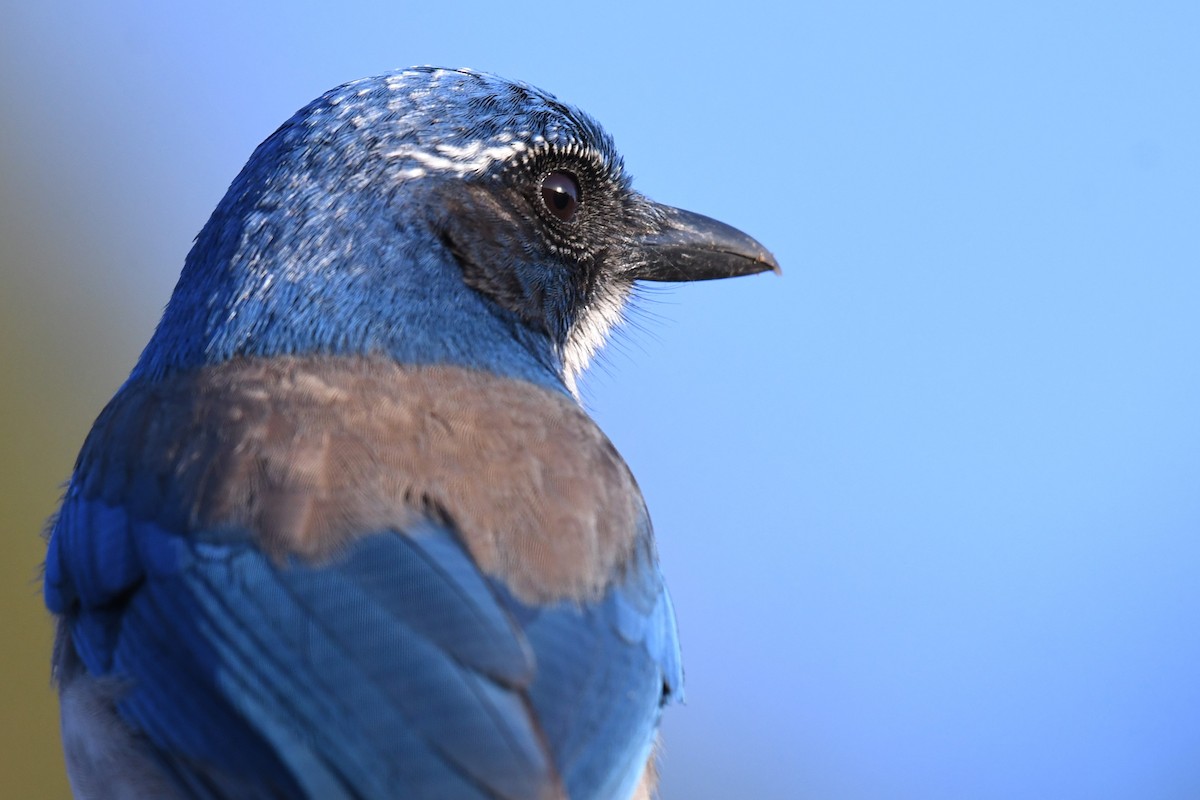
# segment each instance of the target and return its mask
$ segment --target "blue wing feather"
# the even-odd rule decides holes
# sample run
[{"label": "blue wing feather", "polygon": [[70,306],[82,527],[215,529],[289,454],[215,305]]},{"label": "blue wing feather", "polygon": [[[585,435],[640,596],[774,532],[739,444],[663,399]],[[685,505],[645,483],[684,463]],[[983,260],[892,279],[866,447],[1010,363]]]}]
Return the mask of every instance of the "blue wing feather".
[{"label": "blue wing feather", "polygon": [[603,597],[593,602],[528,607],[477,570],[451,531],[429,522],[403,534],[390,531],[364,536],[320,566],[292,558],[279,562],[231,532],[199,532],[187,538],[149,522],[134,522],[123,509],[69,495],[53,534],[46,572],[47,604],[63,616],[76,650],[91,674],[120,676],[130,687],[118,705],[123,716],[149,739],[164,764],[191,796],[386,797],[405,791],[415,796],[501,798],[553,797],[559,779],[573,798],[608,798],[632,791],[652,742],[663,687],[675,686],[678,659],[662,583],[651,558],[637,559]]}]

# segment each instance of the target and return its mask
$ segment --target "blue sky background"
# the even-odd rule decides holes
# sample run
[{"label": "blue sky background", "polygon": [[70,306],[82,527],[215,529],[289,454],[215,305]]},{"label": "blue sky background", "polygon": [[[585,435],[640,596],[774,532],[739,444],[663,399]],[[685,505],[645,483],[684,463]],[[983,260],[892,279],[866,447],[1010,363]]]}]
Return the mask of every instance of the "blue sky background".
[{"label": "blue sky background", "polygon": [[1011,798],[1200,798],[1200,4],[1180,2],[738,3],[714,12],[691,4],[443,3],[210,3],[15,3],[0,14],[0,329],[4,359],[3,606],[18,637],[0,669],[11,710],[0,723],[0,786],[64,797],[53,700],[44,676],[50,628],[37,603],[38,530],[94,416],[131,367],[167,299],[191,240],[255,145],[302,104],[339,82],[413,63],[470,66],[526,80],[590,111],[613,133],[642,192],[745,228],[776,252],[785,274],[648,292],[632,326],[585,383],[586,403],[634,468],[651,506],[685,644],[689,702],[667,716],[664,800],[743,797],[908,800]]}]

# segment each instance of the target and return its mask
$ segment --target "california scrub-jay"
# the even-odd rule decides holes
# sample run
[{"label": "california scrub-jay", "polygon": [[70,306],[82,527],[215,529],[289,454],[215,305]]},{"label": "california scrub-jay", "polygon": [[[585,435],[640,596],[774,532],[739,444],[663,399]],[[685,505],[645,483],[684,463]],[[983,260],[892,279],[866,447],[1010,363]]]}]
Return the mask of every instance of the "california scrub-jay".
[{"label": "california scrub-jay", "polygon": [[59,622],[54,668],[60,691],[63,738],[73,790],[80,798],[629,798],[653,794],[653,749],[662,706],[679,696],[682,680],[675,626],[642,496],[627,466],[575,397],[576,379],[619,318],[635,281],[703,280],[778,270],[774,257],[747,235],[706,217],[651,202],[634,190],[610,138],[589,116],[530,86],[466,70],[418,68],[347,83],[304,107],[258,147],[202,230],[156,331],[125,384],[100,415],[83,446],[50,537],[43,591]]}]

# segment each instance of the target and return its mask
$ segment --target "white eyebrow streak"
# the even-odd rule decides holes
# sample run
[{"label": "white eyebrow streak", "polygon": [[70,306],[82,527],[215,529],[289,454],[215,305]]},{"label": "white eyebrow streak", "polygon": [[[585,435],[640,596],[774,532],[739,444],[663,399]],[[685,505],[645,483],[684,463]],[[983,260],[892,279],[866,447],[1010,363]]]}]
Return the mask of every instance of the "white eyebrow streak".
[{"label": "white eyebrow streak", "polygon": [[417,165],[408,171],[412,177],[421,177],[415,173],[425,170],[453,174],[459,177],[484,172],[496,163],[504,161],[528,149],[524,141],[512,140],[512,135],[507,133],[508,142],[501,139],[500,143],[485,147],[484,142],[478,140],[464,145],[438,144],[435,154],[414,145],[404,145],[384,154],[389,158],[400,158],[413,161]]}]

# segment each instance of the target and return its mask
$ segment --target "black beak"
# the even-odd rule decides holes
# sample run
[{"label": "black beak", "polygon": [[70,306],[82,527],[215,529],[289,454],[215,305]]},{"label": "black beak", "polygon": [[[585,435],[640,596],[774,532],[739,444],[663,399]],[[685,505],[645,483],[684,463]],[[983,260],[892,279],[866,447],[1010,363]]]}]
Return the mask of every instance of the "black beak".
[{"label": "black beak", "polygon": [[662,227],[638,240],[641,259],[631,275],[637,280],[676,282],[706,280],[756,274],[769,270],[779,274],[781,270],[773,255],[754,239],[736,228],[699,214],[659,204],[657,209],[665,214]]}]

